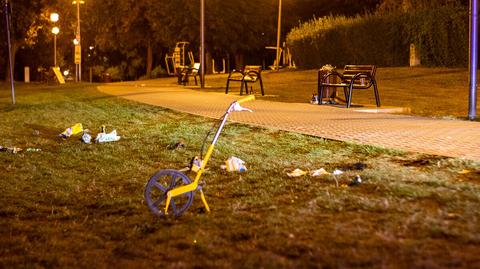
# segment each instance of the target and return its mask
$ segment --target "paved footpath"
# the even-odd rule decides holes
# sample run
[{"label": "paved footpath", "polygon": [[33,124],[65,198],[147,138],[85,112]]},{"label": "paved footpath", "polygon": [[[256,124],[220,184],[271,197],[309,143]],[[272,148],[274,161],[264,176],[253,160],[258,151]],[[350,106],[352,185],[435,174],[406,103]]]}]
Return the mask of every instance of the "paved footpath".
[{"label": "paved footpath", "polygon": [[[233,113],[228,120],[258,126],[296,132],[324,138],[378,146],[394,149],[475,160],[480,162],[480,123],[467,121],[434,119],[414,116],[359,112],[350,109],[327,106],[312,105],[307,103],[287,103],[257,100],[243,105],[255,111],[253,113],[245,112]],[[235,94],[204,92],[198,89],[189,89],[156,82],[149,83],[147,80],[146,84],[136,83],[118,83],[99,86],[99,90],[105,93],[140,102],[163,107],[178,111],[217,119],[222,116],[229,104],[241,97]]]}]

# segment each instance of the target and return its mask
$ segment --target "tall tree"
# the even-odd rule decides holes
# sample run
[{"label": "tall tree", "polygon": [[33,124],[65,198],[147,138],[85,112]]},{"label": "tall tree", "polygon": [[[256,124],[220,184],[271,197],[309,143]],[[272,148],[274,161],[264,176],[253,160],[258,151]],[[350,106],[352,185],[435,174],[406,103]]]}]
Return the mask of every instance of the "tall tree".
[{"label": "tall tree", "polygon": [[[12,27],[10,30],[11,34],[12,52],[12,62],[14,67],[15,64],[16,55],[20,47],[26,45],[31,45],[35,44],[39,28],[40,30],[39,23],[41,20],[41,11],[44,5],[42,1],[17,0],[11,3],[12,9],[11,19]],[[4,15],[2,12],[2,28],[6,28]],[[5,72],[5,80],[11,80],[7,72]],[[9,70],[9,61],[5,62],[6,67],[5,70]]]}]

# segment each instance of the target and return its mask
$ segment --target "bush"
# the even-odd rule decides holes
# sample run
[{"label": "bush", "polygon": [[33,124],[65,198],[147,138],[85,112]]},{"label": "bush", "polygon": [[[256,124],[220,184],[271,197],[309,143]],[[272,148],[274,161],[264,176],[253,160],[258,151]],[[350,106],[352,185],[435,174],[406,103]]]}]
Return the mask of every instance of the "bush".
[{"label": "bush", "polygon": [[106,69],[105,72],[110,77],[112,81],[118,81],[122,80],[122,72],[120,67],[118,66],[114,66]]},{"label": "bush", "polygon": [[167,74],[166,70],[161,67],[163,66],[159,65],[158,66],[154,68],[151,72],[151,78],[158,78],[164,76],[168,75]]},{"label": "bush", "polygon": [[409,44],[414,42],[420,50],[422,63],[429,66],[466,66],[468,62],[468,11],[463,8],[455,7],[442,7],[437,9],[405,13],[369,14],[352,18],[342,17],[328,17],[312,20],[293,29],[287,36],[287,42],[297,65],[304,68],[317,68],[325,64],[330,64],[341,66],[348,64],[374,64],[382,66],[404,66],[409,64]]}]

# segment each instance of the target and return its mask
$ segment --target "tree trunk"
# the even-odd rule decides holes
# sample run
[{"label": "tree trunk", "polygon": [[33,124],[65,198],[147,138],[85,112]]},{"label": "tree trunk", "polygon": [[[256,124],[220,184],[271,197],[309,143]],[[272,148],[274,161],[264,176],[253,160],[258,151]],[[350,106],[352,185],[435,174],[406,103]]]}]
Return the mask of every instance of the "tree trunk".
[{"label": "tree trunk", "polygon": [[244,62],[244,55],[239,53],[236,53],[235,56],[235,69],[238,70],[243,70]]},{"label": "tree trunk", "polygon": [[147,59],[146,74],[147,78],[151,78],[151,74],[153,65],[153,53],[152,48],[150,40],[148,43],[147,50]]},{"label": "tree trunk", "polygon": [[214,68],[212,64],[212,54],[208,51],[206,52],[205,63],[205,68],[206,74],[212,74],[213,72],[213,68]]}]

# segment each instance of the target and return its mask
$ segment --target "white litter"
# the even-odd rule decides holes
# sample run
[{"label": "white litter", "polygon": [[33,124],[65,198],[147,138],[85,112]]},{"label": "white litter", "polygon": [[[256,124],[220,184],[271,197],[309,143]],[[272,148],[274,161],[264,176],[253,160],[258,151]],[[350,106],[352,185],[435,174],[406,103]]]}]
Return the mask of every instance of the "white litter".
[{"label": "white litter", "polygon": [[112,142],[114,142],[120,140],[121,137],[117,135],[116,129],[109,133],[99,133],[95,139],[95,143]]}]

